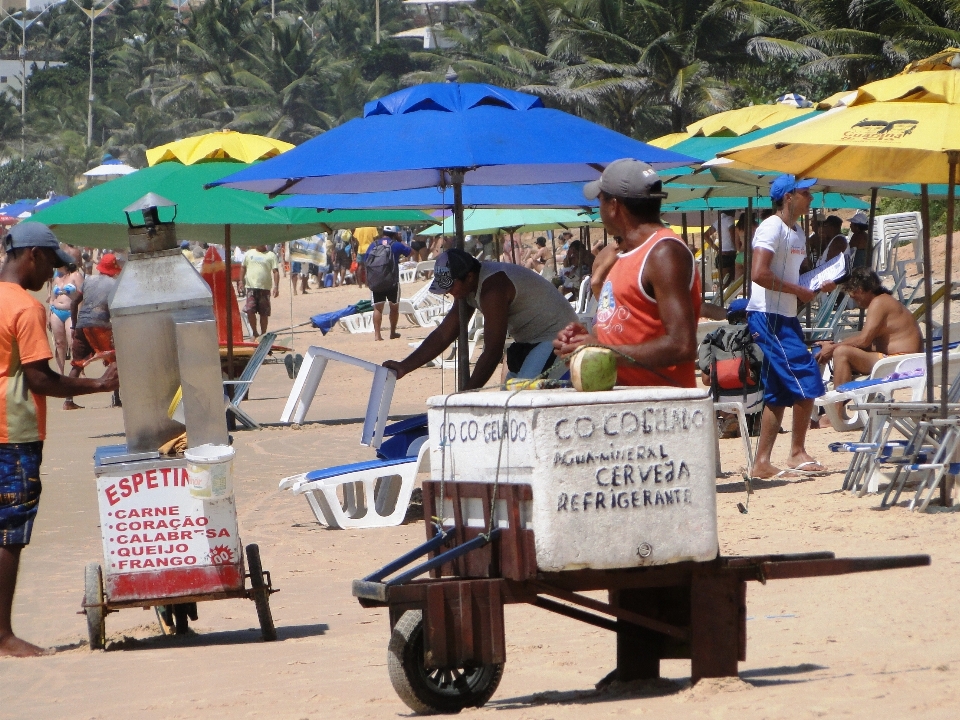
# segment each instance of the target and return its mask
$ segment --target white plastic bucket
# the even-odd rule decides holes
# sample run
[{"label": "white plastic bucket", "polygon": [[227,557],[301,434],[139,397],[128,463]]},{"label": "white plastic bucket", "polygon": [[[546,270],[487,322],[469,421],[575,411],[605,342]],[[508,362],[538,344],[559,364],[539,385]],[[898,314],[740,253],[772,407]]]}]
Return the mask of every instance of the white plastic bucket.
[{"label": "white plastic bucket", "polygon": [[187,470],[191,495],[195,497],[214,499],[233,495],[232,476],[232,463],[235,453],[233,447],[221,445],[206,444],[185,450],[184,456],[188,463]]}]

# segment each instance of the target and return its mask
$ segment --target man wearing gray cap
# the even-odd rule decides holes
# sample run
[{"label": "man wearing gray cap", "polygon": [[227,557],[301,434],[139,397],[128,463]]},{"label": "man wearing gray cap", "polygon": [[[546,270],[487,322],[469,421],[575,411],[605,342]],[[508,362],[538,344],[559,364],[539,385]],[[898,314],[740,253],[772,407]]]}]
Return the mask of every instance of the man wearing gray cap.
[{"label": "man wearing gray cap", "polygon": [[468,320],[478,309],[483,315],[484,348],[464,390],[483,388],[502,361],[507,335],[514,341],[505,353],[509,377],[534,378],[550,368],[555,362],[553,339],[561,329],[577,317],[569,303],[549,281],[533,270],[510,263],[478,260],[463,250],[451,249],[437,257],[430,293],[451,295],[454,299],[453,307],[441,323],[408,357],[401,361],[387,361],[382,364],[395,371],[398,379],[437,357],[459,337],[459,303],[465,303]]},{"label": "man wearing gray cap", "polygon": [[29,542],[41,492],[40,469],[45,432],[46,396],[63,397],[115,390],[118,386],[116,366],[111,364],[100,379],[67,378],[51,369],[49,361],[52,357],[46,331],[46,315],[43,305],[29,293],[40,291],[52,277],[54,269],[72,263],[74,259],[62,251],[56,238],[46,226],[39,223],[21,223],[4,235],[2,243],[5,259],[0,275],[0,656],[24,657],[42,654],[42,649],[16,637],[11,626],[11,611],[21,550]]},{"label": "man wearing gray cap", "polygon": [[[697,356],[696,326],[701,304],[699,280],[691,251],[660,219],[660,201],[666,197],[657,173],[647,164],[633,159],[621,159],[609,164],[599,180],[586,184],[583,192],[588,199],[599,198],[601,218],[608,233],[614,236],[618,253],[602,283],[593,332],[579,323],[572,323],[560,332],[553,345],[560,355],[568,355],[582,345],[600,345],[615,349],[618,354],[618,385],[695,387],[695,363]],[[602,260],[599,256],[594,267],[595,275]]]}]

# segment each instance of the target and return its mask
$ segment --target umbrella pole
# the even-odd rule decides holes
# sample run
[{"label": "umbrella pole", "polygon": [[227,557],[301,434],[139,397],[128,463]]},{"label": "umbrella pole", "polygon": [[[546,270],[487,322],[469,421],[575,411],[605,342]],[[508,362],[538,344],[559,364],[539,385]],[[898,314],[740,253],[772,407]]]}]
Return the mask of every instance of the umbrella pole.
[{"label": "umbrella pole", "polygon": [[924,312],[925,328],[926,391],[926,398],[928,403],[933,403],[934,380],[933,375],[933,331],[932,308],[929,300],[932,296],[932,278],[930,266],[930,238],[929,195],[928,185],[921,184],[921,202],[924,294],[926,299]]},{"label": "umbrella pole", "polygon": [[[948,151],[948,158],[949,167],[946,216],[947,226],[946,232],[945,263],[945,290],[943,302],[943,331],[941,341],[941,418],[947,418],[947,407],[950,377],[949,373],[950,311],[952,288],[952,272],[953,230],[955,217],[956,175],[957,166],[960,161],[960,151]],[[941,499],[947,500],[945,484],[941,486]]]},{"label": "umbrella pole", "polygon": [[874,230],[874,222],[876,211],[878,188],[871,188],[871,195],[869,215],[868,241],[867,256],[867,267],[873,269],[873,254],[874,240],[873,236]]},{"label": "umbrella pole", "polygon": [[689,242],[688,234],[687,215],[686,213],[681,213],[681,233],[685,244],[689,247],[690,243]]},{"label": "umbrella pole", "polygon": [[706,246],[704,240],[704,230],[705,214],[702,209],[700,212],[700,221],[701,265],[701,304],[707,301],[705,299],[706,289]]},{"label": "umbrella pole", "polygon": [[607,244],[607,231],[605,227],[603,229],[603,240],[602,247],[606,248]]},{"label": "umbrella pole", "polygon": [[725,307],[725,288],[724,273],[725,269],[723,263],[723,244],[722,231],[721,214],[719,210],[715,210],[715,217],[717,232],[718,254],[720,259],[718,276],[719,284],[719,293],[720,301],[719,305],[721,308]]},{"label": "umbrella pole", "polygon": [[559,277],[559,270],[557,264],[557,254],[555,240],[555,233],[551,230],[548,232],[551,242],[554,264],[554,269],[555,277]]},{"label": "umbrella pole", "polygon": [[226,321],[227,361],[227,380],[234,380],[234,344],[232,320],[233,309],[229,290],[232,284],[232,260],[231,237],[231,227],[229,223],[224,226],[224,245],[226,281],[225,291],[226,297],[226,311],[225,315]]},{"label": "umbrella pole", "polygon": [[[458,308],[459,330],[457,350],[457,391],[463,391],[469,381],[470,371],[469,363],[467,305],[464,299],[457,302]],[[465,249],[462,186],[464,174],[462,170],[455,170],[450,173],[453,187],[454,211],[456,238],[456,247],[461,250]]]},{"label": "umbrella pole", "polygon": [[749,196],[745,222],[743,243],[744,251],[744,281],[743,285],[745,298],[749,298],[751,293],[752,249],[753,211],[753,198]]},{"label": "umbrella pole", "polygon": [[517,264],[516,257],[516,250],[514,236],[514,232],[512,229],[509,234],[510,234],[511,250],[511,260],[513,264]]}]

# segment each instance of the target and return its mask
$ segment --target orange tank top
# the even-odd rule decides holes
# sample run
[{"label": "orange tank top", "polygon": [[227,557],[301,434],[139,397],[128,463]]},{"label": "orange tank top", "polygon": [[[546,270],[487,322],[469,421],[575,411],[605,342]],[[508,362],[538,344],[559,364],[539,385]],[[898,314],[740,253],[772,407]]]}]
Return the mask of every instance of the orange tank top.
[{"label": "orange tank top", "polygon": [[[652,234],[640,247],[619,256],[605,280],[599,299],[595,322],[595,332],[600,343],[612,346],[641,344],[666,335],[656,300],[648,295],[642,287],[642,275],[648,255],[658,242],[668,239],[683,243],[671,230],[665,228]],[[672,366],[655,368],[655,372],[627,363],[621,364],[618,369],[618,384],[632,386],[670,386],[695,388],[695,361]],[[695,317],[699,317],[701,302],[699,278],[694,264],[689,284]]]}]

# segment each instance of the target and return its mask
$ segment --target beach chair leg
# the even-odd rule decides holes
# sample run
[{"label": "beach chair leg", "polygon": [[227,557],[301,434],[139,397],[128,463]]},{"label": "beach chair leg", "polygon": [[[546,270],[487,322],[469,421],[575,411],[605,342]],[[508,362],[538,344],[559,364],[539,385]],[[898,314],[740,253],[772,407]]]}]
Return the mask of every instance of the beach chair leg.
[{"label": "beach chair leg", "polygon": [[368,511],[368,505],[365,494],[363,481],[355,481],[342,484],[343,502],[340,506],[344,515],[351,520],[355,520],[365,516]]},{"label": "beach chair leg", "polygon": [[334,529],[342,529],[338,523],[337,518],[323,493],[318,491],[308,491],[304,493],[318,523]]},{"label": "beach chair leg", "polygon": [[243,410],[239,407],[231,403],[228,407],[227,410],[233,414],[242,424],[251,429],[261,429],[259,424]]}]

